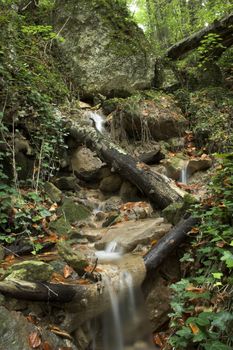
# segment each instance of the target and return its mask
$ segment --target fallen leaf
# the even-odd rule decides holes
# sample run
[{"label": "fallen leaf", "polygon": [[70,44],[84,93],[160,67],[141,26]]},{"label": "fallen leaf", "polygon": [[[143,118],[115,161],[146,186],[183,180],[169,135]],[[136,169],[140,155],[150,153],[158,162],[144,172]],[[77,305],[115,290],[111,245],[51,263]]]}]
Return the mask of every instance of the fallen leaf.
[{"label": "fallen leaf", "polygon": [[193,333],[193,334],[197,334],[201,331],[200,330],[195,324],[191,323],[190,322],[189,326]]},{"label": "fallen leaf", "polygon": [[187,291],[189,291],[197,293],[204,293],[205,291],[205,289],[200,287],[196,287],[191,284],[184,289]]},{"label": "fallen leaf", "polygon": [[46,341],[42,344],[42,350],[53,350],[52,346]]},{"label": "fallen leaf", "polygon": [[73,271],[74,272],[73,268],[68,265],[65,265],[63,269],[63,274],[65,278],[67,278],[72,275]]},{"label": "fallen leaf", "polygon": [[41,338],[39,333],[37,332],[32,332],[29,336],[29,343],[30,347],[34,348],[32,349],[38,348],[41,344]]},{"label": "fallen leaf", "polygon": [[56,326],[51,326],[50,329],[51,332],[60,336],[64,338],[66,338],[70,340],[72,340],[72,336],[71,338],[70,334]]}]

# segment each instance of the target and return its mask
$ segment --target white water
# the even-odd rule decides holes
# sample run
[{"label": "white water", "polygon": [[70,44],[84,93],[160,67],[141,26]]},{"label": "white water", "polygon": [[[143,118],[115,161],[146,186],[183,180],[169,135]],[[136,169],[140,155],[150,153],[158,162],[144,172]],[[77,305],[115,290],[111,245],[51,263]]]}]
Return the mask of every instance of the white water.
[{"label": "white water", "polygon": [[105,121],[103,117],[100,113],[96,112],[89,111],[88,116],[88,117],[94,121],[96,129],[101,133],[103,133],[105,131],[104,124]]},{"label": "white water", "polygon": [[187,170],[188,166],[188,162],[186,162],[182,170],[181,171],[180,182],[184,184],[187,184],[188,182],[188,174]]},{"label": "white water", "polygon": [[99,263],[112,263],[121,259],[122,255],[122,253],[120,249],[118,249],[118,246],[117,242],[113,241],[106,246],[105,250],[96,251],[95,254],[98,259]]}]

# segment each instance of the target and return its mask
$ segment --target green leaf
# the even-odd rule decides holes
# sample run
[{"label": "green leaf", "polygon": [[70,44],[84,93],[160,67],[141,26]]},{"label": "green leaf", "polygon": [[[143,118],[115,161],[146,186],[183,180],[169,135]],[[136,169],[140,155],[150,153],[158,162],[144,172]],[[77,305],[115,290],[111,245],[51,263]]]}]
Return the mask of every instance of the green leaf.
[{"label": "green leaf", "polygon": [[213,277],[216,279],[221,279],[221,278],[223,275],[223,273],[219,272],[215,272],[217,273],[212,273]]}]

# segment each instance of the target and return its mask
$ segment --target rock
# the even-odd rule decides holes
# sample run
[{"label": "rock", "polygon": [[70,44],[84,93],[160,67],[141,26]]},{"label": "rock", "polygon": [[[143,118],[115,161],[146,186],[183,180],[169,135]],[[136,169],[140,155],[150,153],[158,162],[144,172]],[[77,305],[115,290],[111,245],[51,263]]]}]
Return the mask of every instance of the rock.
[{"label": "rock", "polygon": [[74,176],[62,176],[55,180],[54,184],[61,190],[67,190],[65,191],[73,190],[77,191],[80,190],[80,187],[79,187],[77,178]]},{"label": "rock", "polygon": [[69,234],[72,229],[71,225],[70,224],[65,218],[66,217],[62,216],[61,217],[54,221],[49,223],[49,229],[53,231],[59,235],[65,235]]},{"label": "rock", "polygon": [[154,74],[154,65],[151,48],[143,32],[130,18],[127,11],[126,6],[112,0],[89,0],[88,2],[85,0],[68,0],[64,2],[63,0],[57,0],[53,15],[53,19],[55,31],[59,31],[62,27],[62,35],[65,40],[58,45],[59,55],[63,64],[69,72],[81,92],[85,96],[94,96],[99,93],[107,96],[128,95],[139,89],[150,88]]},{"label": "rock", "polygon": [[121,217],[126,218],[129,220],[135,220],[144,219],[148,217],[151,217],[153,210],[152,206],[148,203],[146,202],[141,201],[137,202],[128,202],[121,205],[120,209],[120,213]]},{"label": "rock", "polygon": [[163,216],[167,219],[167,221],[175,225],[180,221],[183,216],[191,207],[193,205],[196,203],[197,203],[197,199],[191,195],[190,194],[186,194],[183,198],[183,202],[173,203],[166,207],[162,212]]},{"label": "rock", "polygon": [[119,191],[122,183],[122,180],[120,176],[116,174],[112,174],[114,175],[111,175],[102,179],[100,183],[99,188],[102,192],[108,193],[112,193],[117,192]]},{"label": "rock", "polygon": [[87,219],[91,214],[90,210],[84,206],[85,205],[75,203],[72,198],[65,198],[61,207],[57,210],[58,215],[63,215],[64,219],[70,224],[72,224],[78,221]]},{"label": "rock", "polygon": [[169,150],[170,150],[174,152],[180,151],[180,150],[184,149],[185,143],[185,142],[184,138],[180,137],[176,137],[172,138],[167,141],[169,145]]},{"label": "rock", "polygon": [[75,172],[77,176],[84,180],[88,181],[92,181],[98,179],[99,172],[103,164],[101,160],[97,157],[95,155],[91,150],[85,147],[79,147],[72,152],[71,157],[71,170]]},{"label": "rock", "polygon": [[5,278],[8,280],[15,279],[31,281],[49,281],[53,272],[53,268],[48,264],[41,261],[23,261],[23,262],[12,265],[8,271],[8,274],[10,271],[10,274]]},{"label": "rock", "polygon": [[161,153],[160,146],[158,145],[157,149],[153,151],[145,153],[140,154],[139,159],[140,161],[145,163],[146,164],[155,164],[160,162],[160,160],[164,159],[165,155]]},{"label": "rock", "polygon": [[4,259],[5,255],[5,250],[1,245],[0,247],[0,261]]},{"label": "rock", "polygon": [[76,346],[68,339],[64,339],[44,329],[40,326],[39,331],[37,326],[30,322],[23,316],[18,312],[11,312],[4,307],[0,306],[0,350],[30,350],[33,348],[30,344],[30,338],[37,336],[44,349],[64,349],[77,350]]},{"label": "rock", "polygon": [[153,241],[159,239],[170,230],[171,226],[170,224],[164,224],[163,218],[158,218],[156,219],[152,219],[132,221],[121,222],[116,225],[106,229],[102,229],[98,231],[104,236],[101,240],[95,243],[95,247],[98,249],[104,249],[110,242],[115,241],[117,242],[119,248],[126,252],[132,251],[138,244],[149,244]]},{"label": "rock", "polygon": [[138,191],[137,187],[133,185],[133,184],[128,181],[124,181],[121,186],[120,191],[120,193],[119,193],[122,200],[126,202],[130,201],[134,201],[138,200],[138,196],[137,195]]},{"label": "rock", "polygon": [[191,159],[188,161],[187,170],[188,174],[191,175],[194,173],[198,171],[201,171],[209,169],[212,165],[212,159],[207,156],[203,157]]},{"label": "rock", "polygon": [[62,193],[55,185],[50,182],[46,182],[44,185],[44,190],[48,196],[51,200],[52,202],[56,202],[59,203],[61,201],[62,197]]},{"label": "rock", "polygon": [[171,178],[175,180],[181,181],[181,177],[182,169],[184,169],[187,165],[187,161],[184,157],[183,155],[178,153],[176,156],[166,159],[162,161],[163,166],[166,168],[166,175]]},{"label": "rock", "polygon": [[148,92],[149,99],[142,95],[133,96],[126,99],[119,99],[116,110],[112,114],[111,128],[113,137],[118,140],[124,140],[126,136],[129,138],[136,140],[141,140],[145,142],[153,139],[157,141],[162,140],[167,140],[171,138],[181,136],[185,129],[187,122],[180,109],[176,105],[174,100],[170,96],[156,92]]},{"label": "rock", "polygon": [[78,272],[79,273],[83,273],[85,267],[88,266],[87,258],[83,252],[79,251],[76,249],[74,250],[69,242],[65,241],[60,241],[58,245],[58,252],[67,263],[69,265],[74,268],[74,270]]}]

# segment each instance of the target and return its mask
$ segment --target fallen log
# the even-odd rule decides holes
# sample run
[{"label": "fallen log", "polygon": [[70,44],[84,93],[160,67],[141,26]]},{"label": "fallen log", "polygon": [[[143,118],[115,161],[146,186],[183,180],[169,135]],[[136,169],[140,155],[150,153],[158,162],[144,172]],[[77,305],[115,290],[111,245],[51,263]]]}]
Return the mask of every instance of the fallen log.
[{"label": "fallen log", "polygon": [[177,60],[190,51],[198,47],[200,43],[204,38],[206,36],[211,33],[214,33],[220,36],[221,41],[220,42],[223,46],[220,51],[218,47],[214,55],[218,56],[227,48],[233,45],[233,12],[227,16],[217,21],[217,20],[208,26],[195,33],[173,45],[166,51],[166,56],[172,60]]},{"label": "fallen log", "polygon": [[129,254],[125,256],[112,269],[111,267],[102,274],[103,278],[100,282],[93,284],[80,285],[78,284],[59,284],[43,282],[32,282],[16,280],[8,280],[0,281],[0,292],[5,295],[19,299],[30,301],[59,302],[59,305],[65,309],[65,319],[62,325],[63,329],[72,332],[77,329],[80,325],[93,318],[99,315],[109,308],[111,302],[110,287],[116,295],[123,296],[128,290],[127,283],[123,284],[121,278],[121,272],[128,270],[131,274],[134,287],[139,287],[142,283],[146,275],[145,265],[142,257]]},{"label": "fallen log", "polygon": [[135,185],[143,194],[147,196],[154,206],[158,208],[163,209],[173,202],[181,201],[184,194],[172,181],[165,176],[151,170],[146,164],[136,160],[122,149],[111,141],[108,137],[98,132],[94,127],[88,126],[82,126],[73,122],[71,126],[68,129],[70,136],[75,140],[86,144],[88,148],[96,152],[100,159],[109,165],[113,171],[118,173],[123,177]]},{"label": "fallen log", "polygon": [[166,235],[161,239],[159,241],[144,257],[144,261],[147,272],[152,269],[156,269],[169,254],[184,240],[188,233],[194,226],[198,224],[199,219],[190,216],[188,219],[181,221]]}]

